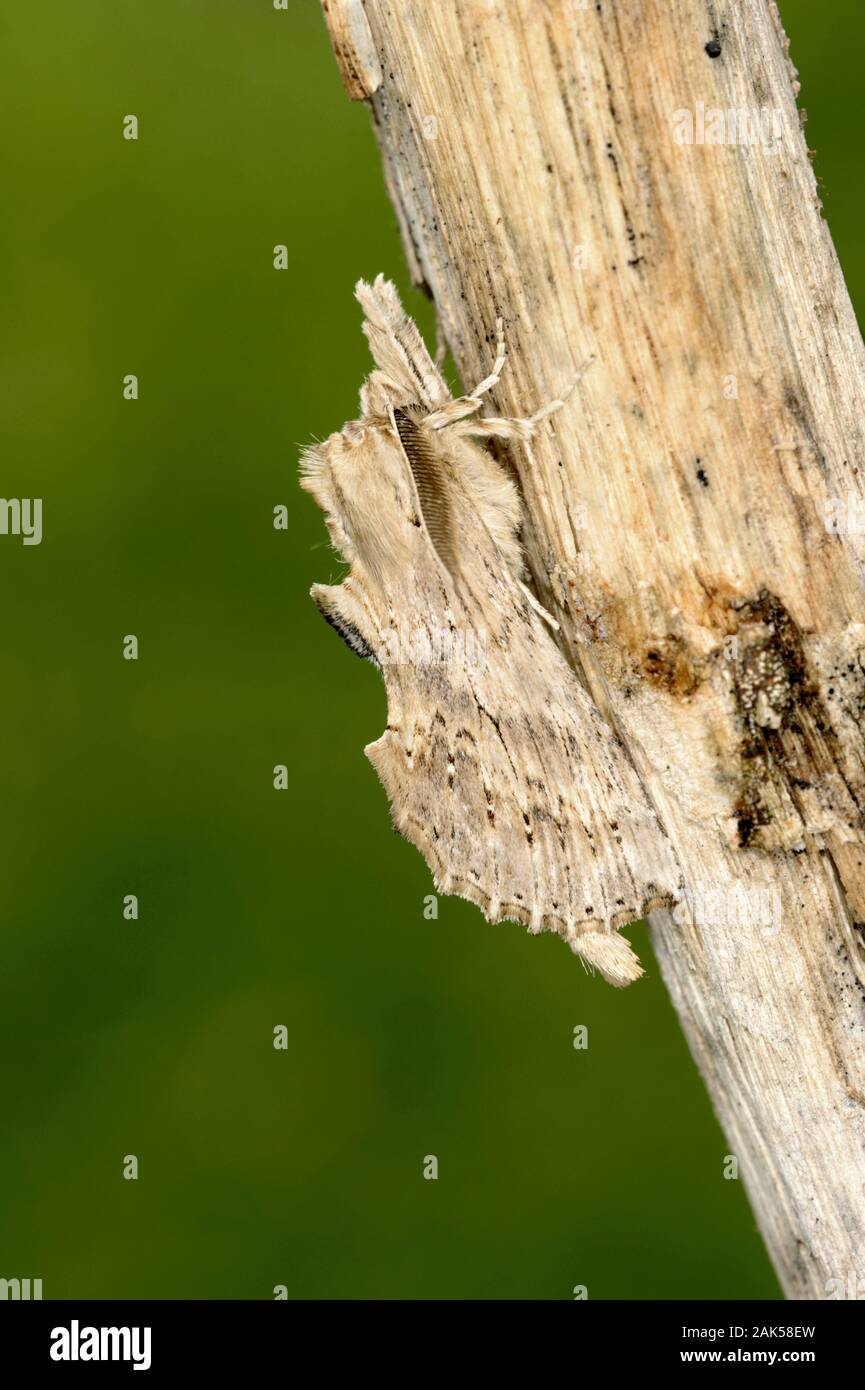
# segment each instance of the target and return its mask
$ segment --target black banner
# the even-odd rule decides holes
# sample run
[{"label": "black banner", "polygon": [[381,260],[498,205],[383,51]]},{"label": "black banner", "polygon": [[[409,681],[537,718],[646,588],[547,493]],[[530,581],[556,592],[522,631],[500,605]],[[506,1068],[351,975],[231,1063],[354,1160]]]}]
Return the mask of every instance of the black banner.
[{"label": "black banner", "polygon": [[488,1375],[498,1364],[511,1375],[523,1368],[536,1374],[566,1357],[576,1376],[606,1359],[612,1376],[623,1370],[759,1366],[771,1371],[797,1365],[826,1373],[840,1366],[862,1319],[857,1305],[845,1301],[816,1303],[576,1302],[567,1306],[524,1303],[515,1319],[508,1304],[404,1303],[395,1310],[383,1303],[45,1301],[0,1303],[0,1364],[3,1370],[49,1372],[52,1377],[98,1377],[103,1370],[154,1377],[185,1371],[225,1375],[254,1366],[291,1369],[317,1358],[322,1373],[370,1374],[376,1365],[394,1360],[404,1375],[462,1374],[476,1364]]}]

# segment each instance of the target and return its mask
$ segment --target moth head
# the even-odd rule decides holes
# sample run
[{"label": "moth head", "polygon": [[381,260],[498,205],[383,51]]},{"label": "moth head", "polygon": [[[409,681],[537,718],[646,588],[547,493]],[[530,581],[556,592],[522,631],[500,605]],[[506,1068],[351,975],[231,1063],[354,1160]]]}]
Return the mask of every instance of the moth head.
[{"label": "moth head", "polygon": [[322,611],[354,650],[373,654],[398,629],[408,626],[438,628],[454,620],[466,629],[479,625],[496,627],[494,611],[509,583],[521,576],[522,558],[518,534],[522,510],[515,484],[491,454],[442,417],[441,409],[450,399],[443,379],[429,356],[417,328],[404,313],[394,287],[380,277],[371,286],[359,281],[357,295],[365,314],[364,328],[375,364],[361,391],[361,418],[307,451],[301,461],[301,483],[322,509],[333,545],[351,569],[342,586],[312,592]]}]

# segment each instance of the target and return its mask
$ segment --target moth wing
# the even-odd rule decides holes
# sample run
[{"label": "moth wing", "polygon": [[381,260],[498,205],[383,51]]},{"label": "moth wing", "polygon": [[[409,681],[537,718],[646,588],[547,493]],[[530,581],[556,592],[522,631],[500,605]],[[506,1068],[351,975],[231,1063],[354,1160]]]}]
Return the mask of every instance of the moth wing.
[{"label": "moth wing", "polygon": [[674,854],[633,770],[609,729],[542,629],[532,624],[531,662],[495,666],[456,688],[448,683],[453,673],[439,672],[435,713],[424,693],[411,690],[410,676],[401,671],[399,691],[389,692],[389,729],[365,750],[390,798],[395,828],[421,851],[442,894],[458,894],[477,904],[491,922],[511,920],[526,924],[531,932],[554,931],[566,939],[572,950],[616,985],[628,984],[642,973],[637,957],[617,928],[676,898],[679,880]]}]

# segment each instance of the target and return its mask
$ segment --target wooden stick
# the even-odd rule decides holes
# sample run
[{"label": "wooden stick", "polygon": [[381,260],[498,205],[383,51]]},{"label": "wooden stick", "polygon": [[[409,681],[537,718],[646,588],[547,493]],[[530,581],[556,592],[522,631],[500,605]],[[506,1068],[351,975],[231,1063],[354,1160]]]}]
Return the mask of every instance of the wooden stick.
[{"label": "wooden stick", "polygon": [[596,358],[560,412],[538,429],[531,458],[512,448],[525,506],[526,556],[538,599],[557,618],[569,660],[626,749],[679,860],[680,905],[650,919],[662,972],[738,1164],[783,1287],[790,1298],[847,1297],[865,1281],[865,880],[863,844],[865,685],[863,347],[820,205],[797,110],[795,74],[774,2],[756,0],[327,0],[325,10],[349,94],[369,101],[413,276],[431,292],[455,360],[468,383],[488,372],[498,316],[504,320],[509,364],[492,393],[497,416],[523,415],[558,395],[588,355]]}]

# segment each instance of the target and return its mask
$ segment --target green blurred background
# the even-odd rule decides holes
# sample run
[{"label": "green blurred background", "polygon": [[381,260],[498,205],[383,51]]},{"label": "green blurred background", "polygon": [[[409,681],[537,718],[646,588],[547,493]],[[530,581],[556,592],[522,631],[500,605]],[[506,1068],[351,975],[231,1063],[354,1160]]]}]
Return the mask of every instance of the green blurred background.
[{"label": "green blurred background", "polygon": [[[45,0],[3,9],[4,320],[2,351],[3,496],[44,497],[44,543],[36,548],[2,537],[2,978],[0,995],[0,1277],[42,1277],[45,1297],[269,1298],[278,1283],[294,1298],[568,1298],[583,1283],[591,1298],[778,1297],[741,1183],[722,1179],[725,1145],[657,974],[644,927],[632,929],[649,979],[622,993],[588,977],[557,938],[530,939],[519,926],[489,927],[467,903],[442,898],[438,922],[423,920],[430,878],[417,852],[391,834],[385,799],[361,748],[384,727],[384,694],[375,669],[352,658],[307,600],[308,585],[339,573],[317,510],[295,485],[298,447],[351,419],[368,361],[351,286],[381,269],[397,280],[428,333],[432,311],[409,285],[366,111],[345,100],[316,0],[275,11],[271,0]],[[860,72],[865,16],[857,0],[783,3],[830,221],[855,299],[863,305]],[[120,138],[125,114],[139,116],[139,141]],[[126,633],[140,639],[138,663],[120,657]],[[125,374],[140,376],[140,399],[122,400]],[[140,920],[123,920],[122,898],[139,895]],[[140,1180],[123,1181],[124,1155],[139,1156]],[[276,763],[290,768],[290,791],[272,789]],[[272,269],[274,244],[288,245],[289,271]],[[422,1159],[438,1155],[439,1181],[422,1180]],[[289,530],[272,529],[272,507],[288,506]],[[576,1024],[589,1027],[588,1051],[571,1046]],[[288,1050],[272,1047],[277,1024],[288,1027]]]}]

